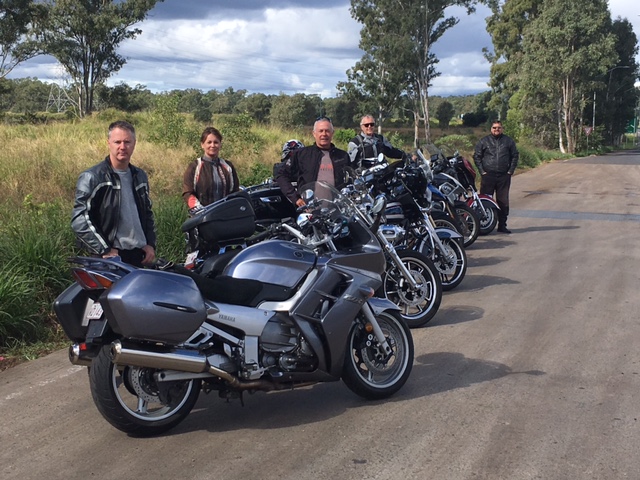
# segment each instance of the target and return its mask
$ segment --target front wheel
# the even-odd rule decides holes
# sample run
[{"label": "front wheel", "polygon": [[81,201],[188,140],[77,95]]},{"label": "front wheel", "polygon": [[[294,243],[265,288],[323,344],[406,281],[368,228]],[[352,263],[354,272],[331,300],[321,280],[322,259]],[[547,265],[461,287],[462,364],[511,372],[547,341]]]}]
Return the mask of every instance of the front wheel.
[{"label": "front wheel", "polygon": [[342,377],[344,382],[350,390],[364,398],[374,400],[386,398],[398,391],[405,383],[409,376],[413,365],[414,351],[412,336],[408,327],[397,312],[391,310],[387,310],[374,316],[392,350],[389,355],[382,349],[375,335],[367,329],[364,323],[356,323],[349,335]]},{"label": "front wheel", "polygon": [[462,244],[462,239],[442,238],[440,240],[443,246],[443,252],[437,245],[431,257],[435,266],[440,274],[443,291],[449,291],[455,288],[462,282],[467,270],[467,257],[466,252]]},{"label": "front wheel", "polygon": [[480,219],[480,235],[487,235],[491,233],[495,228],[498,222],[498,208],[488,202],[483,204],[484,210],[487,213],[483,216],[481,210],[476,210]]},{"label": "front wheel", "polygon": [[104,418],[116,428],[132,436],[145,437],[159,434],[173,428],[187,416],[197,401],[200,390],[200,380],[191,380],[168,382],[158,382],[155,375],[157,369],[115,365],[111,361],[109,354],[110,346],[103,347],[92,363],[90,373],[90,386],[94,402]]},{"label": "front wheel", "polygon": [[463,227],[464,247],[466,248],[473,244],[477,238],[480,232],[480,220],[474,210],[463,202],[456,202],[455,207],[455,213]]},{"label": "front wheel", "polygon": [[414,250],[398,250],[397,253],[402,263],[409,271],[417,284],[417,288],[413,288],[393,261],[389,261],[383,279],[383,290],[384,296],[399,307],[401,316],[408,326],[412,328],[421,327],[430,321],[436,314],[440,305],[443,291],[439,272],[431,260],[424,255]]}]

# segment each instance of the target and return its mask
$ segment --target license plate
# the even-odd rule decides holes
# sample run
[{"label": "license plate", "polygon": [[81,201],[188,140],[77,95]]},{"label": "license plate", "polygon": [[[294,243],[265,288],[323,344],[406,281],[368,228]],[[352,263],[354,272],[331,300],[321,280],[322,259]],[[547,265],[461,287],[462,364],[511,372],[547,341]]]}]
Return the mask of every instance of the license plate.
[{"label": "license plate", "polygon": [[91,307],[89,311],[86,316],[87,320],[96,320],[101,318],[103,314],[103,310],[101,305],[99,302],[95,302]]}]

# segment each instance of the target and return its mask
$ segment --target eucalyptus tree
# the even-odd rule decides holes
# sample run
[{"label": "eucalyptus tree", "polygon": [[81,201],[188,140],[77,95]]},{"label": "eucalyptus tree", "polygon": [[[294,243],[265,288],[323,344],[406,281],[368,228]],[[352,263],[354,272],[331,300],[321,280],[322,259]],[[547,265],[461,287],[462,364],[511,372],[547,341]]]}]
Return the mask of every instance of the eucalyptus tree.
[{"label": "eucalyptus tree", "polygon": [[619,61],[604,75],[600,77],[602,81],[602,89],[600,90],[598,111],[604,113],[597,118],[604,126],[605,140],[611,144],[617,144],[630,120],[634,118],[639,98],[639,89],[634,86],[639,77],[640,72],[636,57],[638,50],[638,41],[631,24],[627,19],[617,18],[612,25],[612,32],[615,37],[615,48]]},{"label": "eucalyptus tree", "polygon": [[29,34],[32,27],[43,15],[45,11],[35,0],[1,0],[0,5],[0,79],[4,78],[20,63],[40,53],[37,43]]},{"label": "eucalyptus tree", "polygon": [[487,30],[492,40],[492,51],[484,48],[485,57],[491,63],[490,78],[489,84],[492,91],[492,98],[489,106],[498,111],[502,119],[506,118],[510,98],[518,90],[518,73],[522,62],[524,30],[527,25],[539,16],[543,0],[507,0],[503,2],[498,0],[490,0],[489,5],[493,14],[487,18]]},{"label": "eucalyptus tree", "polygon": [[126,64],[126,59],[117,53],[117,49],[124,40],[135,38],[143,31],[139,28],[129,28],[145,19],[148,13],[159,0],[43,0],[42,4],[48,8],[48,18],[38,31],[45,52],[56,58],[70,76],[78,96],[79,114],[83,116],[92,112],[94,108],[94,94],[96,86],[103,83],[113,74],[119,71]]},{"label": "eucalyptus tree", "polygon": [[[359,103],[356,115],[375,114],[378,126],[378,133],[381,133],[382,125],[384,121],[393,111],[404,90],[404,86],[407,82],[406,69],[394,67],[391,61],[383,58],[383,51],[378,51],[375,56],[369,53],[365,52],[361,60],[356,63],[354,67],[347,71],[347,82],[339,82],[336,89],[346,98]],[[362,39],[359,47],[364,49],[366,44]]]},{"label": "eucalyptus tree", "polygon": [[524,109],[533,103],[557,106],[558,144],[562,152],[575,153],[583,119],[581,118],[594,74],[603,74],[617,62],[617,54],[615,50],[615,37],[610,30],[610,15],[606,0],[544,0],[539,15],[524,28],[522,59],[518,80],[522,95],[519,106]]},{"label": "eucalyptus tree", "polygon": [[[415,139],[417,143],[419,134],[419,122],[423,121],[425,140],[430,141],[428,91],[432,80],[440,74],[435,67],[439,60],[432,51],[433,44],[449,29],[458,23],[459,19],[453,16],[445,17],[445,11],[448,7],[457,6],[466,8],[467,14],[474,13],[477,3],[485,3],[485,0],[351,0],[351,16],[362,24],[360,48],[365,51],[364,59],[378,65],[378,69],[362,70],[363,75],[378,75],[381,71],[393,73],[402,82],[394,92],[387,88],[382,92],[386,95],[395,94],[397,99],[402,93],[412,99],[414,119]],[[373,82],[362,81],[362,85],[375,85],[375,76]],[[368,94],[375,96],[378,92],[369,88]]]}]

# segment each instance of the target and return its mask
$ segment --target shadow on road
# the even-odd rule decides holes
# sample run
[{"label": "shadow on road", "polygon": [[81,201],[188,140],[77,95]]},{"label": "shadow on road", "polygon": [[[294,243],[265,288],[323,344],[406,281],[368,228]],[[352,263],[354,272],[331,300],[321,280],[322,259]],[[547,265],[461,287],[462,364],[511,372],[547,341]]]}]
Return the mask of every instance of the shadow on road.
[{"label": "shadow on road", "polygon": [[472,275],[466,274],[463,281],[455,290],[455,292],[467,292],[478,291],[487,287],[498,285],[518,284],[521,283],[505,277],[486,275]]},{"label": "shadow on road", "polygon": [[514,371],[507,365],[491,361],[467,358],[462,354],[454,352],[435,352],[416,357],[411,376],[405,387],[410,387],[409,395],[413,397],[425,396],[466,387],[476,384],[494,380],[505,376],[514,374],[536,376],[546,375],[540,370],[521,371]]},{"label": "shadow on road", "polygon": [[501,249],[509,246],[515,244],[515,241],[509,240],[510,236],[503,234],[492,234],[488,236],[479,237],[472,245],[467,248],[467,253],[471,253],[475,250],[480,250]]},{"label": "shadow on road", "polygon": [[484,313],[484,309],[475,306],[463,305],[454,305],[456,306],[440,307],[434,318],[427,324],[426,328],[441,326],[459,324],[477,320],[483,317]]},{"label": "shadow on road", "polygon": [[488,257],[480,258],[476,258],[468,254],[468,267],[475,268],[475,267],[490,266],[497,265],[507,261],[511,258],[510,257],[502,256]]},{"label": "shadow on road", "polygon": [[217,433],[231,431],[240,433],[244,430],[273,430],[322,422],[339,416],[351,409],[367,408],[424,397],[498,379],[510,375],[540,376],[546,373],[538,370],[524,371],[513,371],[509,366],[497,362],[468,358],[457,352],[435,352],[416,357],[409,380],[397,394],[386,400],[367,401],[355,395],[341,382],[320,384],[295,390],[269,393],[259,392],[254,395],[246,394],[244,408],[238,399],[227,402],[217,398],[217,394],[202,395],[191,414],[176,428],[168,432],[166,436],[181,435],[191,431],[205,430]]}]

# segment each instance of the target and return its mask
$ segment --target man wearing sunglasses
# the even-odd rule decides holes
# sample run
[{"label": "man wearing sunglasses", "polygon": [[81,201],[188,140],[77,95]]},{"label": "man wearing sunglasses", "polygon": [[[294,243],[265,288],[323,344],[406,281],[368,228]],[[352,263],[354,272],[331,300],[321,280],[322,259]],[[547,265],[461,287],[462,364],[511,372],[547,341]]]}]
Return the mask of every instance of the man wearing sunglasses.
[{"label": "man wearing sunglasses", "polygon": [[498,214],[498,232],[508,234],[512,232],[507,228],[507,219],[509,212],[509,193],[511,181],[511,177],[514,173],[520,157],[514,140],[503,133],[503,124],[499,121],[493,121],[491,129],[491,134],[484,137],[476,144],[474,155],[474,161],[481,175],[481,194],[495,195],[496,202],[500,210]]},{"label": "man wearing sunglasses", "polygon": [[380,153],[384,154],[387,158],[399,159],[403,158],[404,152],[392,146],[390,142],[381,135],[375,133],[376,124],[372,115],[366,115],[362,117],[360,122],[361,132],[348,143],[348,153],[354,166],[362,168],[368,168],[372,166],[375,160]]}]

